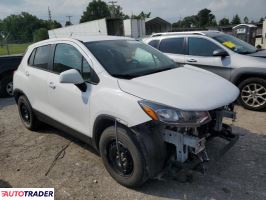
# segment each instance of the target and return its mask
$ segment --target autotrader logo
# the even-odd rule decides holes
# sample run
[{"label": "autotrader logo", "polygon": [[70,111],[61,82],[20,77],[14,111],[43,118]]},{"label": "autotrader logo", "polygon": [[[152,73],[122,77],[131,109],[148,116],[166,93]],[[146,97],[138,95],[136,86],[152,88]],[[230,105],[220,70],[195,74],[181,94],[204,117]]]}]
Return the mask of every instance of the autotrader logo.
[{"label": "autotrader logo", "polygon": [[7,199],[10,200],[24,200],[28,199],[33,200],[39,199],[37,200],[54,200],[54,188],[0,188],[0,199],[3,200]]}]

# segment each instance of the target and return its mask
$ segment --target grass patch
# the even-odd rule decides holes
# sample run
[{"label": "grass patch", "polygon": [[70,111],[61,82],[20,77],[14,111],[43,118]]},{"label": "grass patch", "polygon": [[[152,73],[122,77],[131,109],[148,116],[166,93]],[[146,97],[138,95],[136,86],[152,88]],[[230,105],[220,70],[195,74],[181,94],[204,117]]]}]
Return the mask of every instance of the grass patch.
[{"label": "grass patch", "polygon": [[[15,54],[20,54],[24,53],[27,48],[30,44],[31,43],[27,43],[23,44],[10,44],[8,45],[9,51],[9,53],[10,55]],[[4,46],[0,46],[0,55],[8,55],[8,53],[6,45],[2,45]]]}]

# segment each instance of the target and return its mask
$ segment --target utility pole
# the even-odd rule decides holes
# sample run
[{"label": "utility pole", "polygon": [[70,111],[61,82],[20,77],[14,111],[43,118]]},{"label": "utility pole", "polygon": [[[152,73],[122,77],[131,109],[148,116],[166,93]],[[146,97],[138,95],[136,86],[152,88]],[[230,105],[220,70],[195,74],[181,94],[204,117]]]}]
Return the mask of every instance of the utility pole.
[{"label": "utility pole", "polygon": [[116,16],[114,15],[116,15],[115,11],[116,9],[116,5],[117,1],[109,1],[108,3],[110,4],[109,9],[110,7],[111,14],[111,18],[115,18]]},{"label": "utility pole", "polygon": [[51,21],[52,21],[51,11],[49,7],[48,8],[48,20]]}]

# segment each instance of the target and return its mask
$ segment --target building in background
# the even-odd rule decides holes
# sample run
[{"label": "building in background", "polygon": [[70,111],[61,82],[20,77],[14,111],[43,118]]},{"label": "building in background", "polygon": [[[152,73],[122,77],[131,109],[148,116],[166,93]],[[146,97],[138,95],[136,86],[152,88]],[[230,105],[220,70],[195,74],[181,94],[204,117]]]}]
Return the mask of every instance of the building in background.
[{"label": "building in background", "polygon": [[172,24],[169,22],[159,17],[154,17],[156,18],[147,18],[145,21],[146,31],[146,35],[150,35],[154,33],[165,32],[173,31],[172,30]]}]

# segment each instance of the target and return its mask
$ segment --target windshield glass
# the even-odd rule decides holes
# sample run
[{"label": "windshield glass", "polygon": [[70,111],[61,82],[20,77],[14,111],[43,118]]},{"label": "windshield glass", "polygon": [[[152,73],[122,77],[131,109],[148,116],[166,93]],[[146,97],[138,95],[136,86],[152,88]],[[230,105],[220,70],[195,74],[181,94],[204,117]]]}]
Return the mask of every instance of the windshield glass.
[{"label": "windshield glass", "polygon": [[216,35],[211,37],[220,43],[224,46],[232,50],[237,53],[243,54],[247,54],[254,53],[258,50],[257,49],[251,45],[237,38],[230,35],[224,34],[219,34],[221,35]]},{"label": "windshield glass", "polygon": [[137,41],[133,40],[112,40],[110,41],[104,41],[90,42],[84,43],[87,47],[106,70],[110,74],[115,77],[120,78],[129,79],[150,74],[172,69],[178,66],[170,59],[161,53],[149,46]]}]

